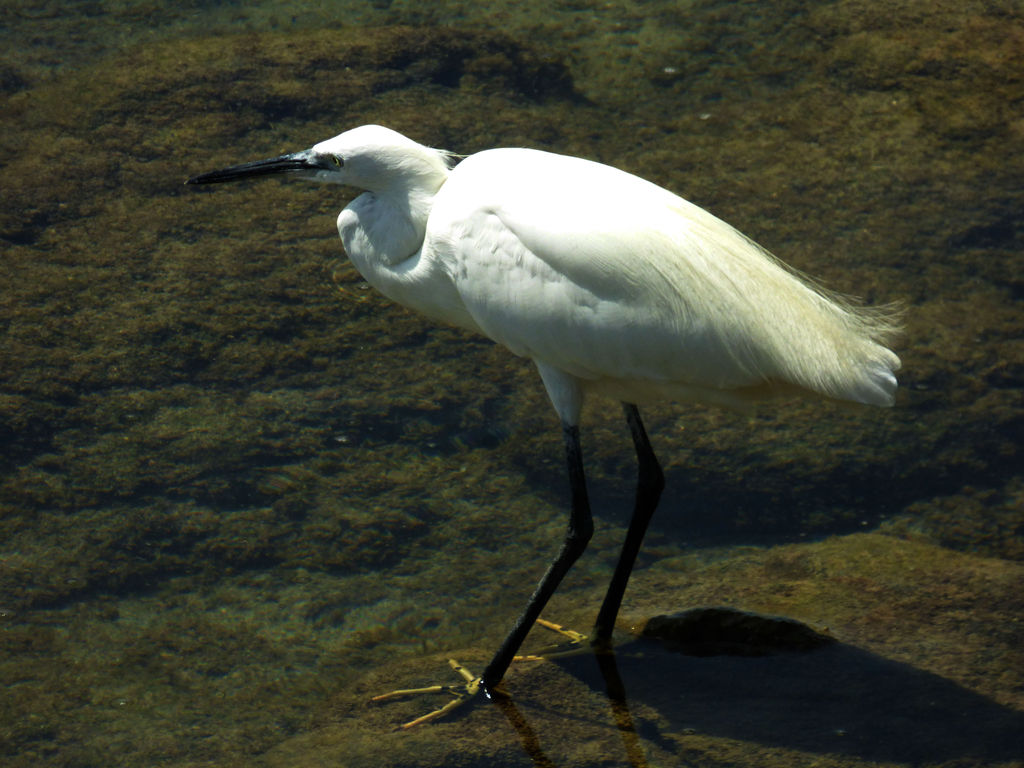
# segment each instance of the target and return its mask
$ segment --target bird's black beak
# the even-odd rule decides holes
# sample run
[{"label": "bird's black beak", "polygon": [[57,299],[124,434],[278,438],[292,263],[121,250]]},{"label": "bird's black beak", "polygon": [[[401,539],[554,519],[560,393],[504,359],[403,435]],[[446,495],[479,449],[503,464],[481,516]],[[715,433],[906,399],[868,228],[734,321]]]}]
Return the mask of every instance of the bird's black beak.
[{"label": "bird's black beak", "polygon": [[229,182],[247,178],[285,173],[296,173],[307,178],[314,177],[319,173],[332,170],[329,158],[309,150],[301,151],[264,160],[255,161],[201,174],[188,179],[185,183],[191,185]]}]

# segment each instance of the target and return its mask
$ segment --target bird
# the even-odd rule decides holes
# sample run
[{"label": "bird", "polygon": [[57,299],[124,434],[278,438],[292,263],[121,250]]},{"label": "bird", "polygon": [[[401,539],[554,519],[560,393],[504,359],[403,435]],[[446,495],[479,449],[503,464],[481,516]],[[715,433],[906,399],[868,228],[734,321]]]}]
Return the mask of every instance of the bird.
[{"label": "bird", "polygon": [[900,359],[887,345],[900,328],[897,308],[866,307],[828,291],[787,266],[729,224],[665,188],[617,168],[586,159],[522,147],[493,148],[465,156],[426,146],[382,125],[362,125],[300,151],[193,176],[186,184],[206,185],[266,176],[285,176],[348,186],[362,191],[336,218],[345,254],[364,279],[386,297],[422,315],[484,336],[534,363],[561,425],[570,491],[568,522],[562,542],[520,615],[478,678],[460,668],[469,695],[493,695],[525,638],[567,572],[584,551],[593,532],[580,439],[580,416],[585,397],[602,396],[620,401],[633,440],[638,465],[634,507],[622,548],[589,638],[595,648],[608,648],[631,571],[666,482],[638,407],[662,400],[736,407],[788,393],[886,407],[894,403]]}]

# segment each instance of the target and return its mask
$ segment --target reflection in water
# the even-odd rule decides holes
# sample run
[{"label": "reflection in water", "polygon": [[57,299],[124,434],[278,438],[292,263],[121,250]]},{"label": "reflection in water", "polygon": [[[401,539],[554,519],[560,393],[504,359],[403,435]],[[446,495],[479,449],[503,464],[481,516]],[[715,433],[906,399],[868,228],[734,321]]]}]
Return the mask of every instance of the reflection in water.
[{"label": "reflection in water", "polygon": [[[614,650],[604,650],[593,653],[606,685],[606,690],[613,720],[621,736],[625,751],[626,763],[630,768],[647,768],[648,764],[642,742],[635,728],[626,698],[624,685],[618,671]],[[556,768],[556,763],[544,753],[539,736],[511,698],[507,696],[495,696],[493,700],[520,738],[525,752],[537,768]]]},{"label": "reflection in water", "polygon": [[618,647],[614,652],[567,657],[556,662],[567,673],[606,693],[614,720],[623,738],[629,766],[645,766],[639,730],[650,743],[675,742],[679,749],[689,739],[715,735],[767,747],[783,747],[816,754],[842,754],[866,760],[915,764],[944,762],[955,759],[995,762],[1019,759],[1024,753],[1024,715],[933,674],[837,642],[802,652],[783,652],[762,656],[690,656],[666,649],[662,643],[639,637]]},{"label": "reflection in water", "polygon": [[633,768],[645,768],[647,764],[642,743],[635,728],[626,697],[626,691],[616,663],[616,655],[614,649],[603,649],[594,655],[604,680],[614,722],[622,737],[628,764]]},{"label": "reflection in water", "polygon": [[[557,624],[538,618],[538,625],[563,636],[567,641],[535,655],[517,657],[516,661],[534,661],[555,660],[584,655],[592,655],[597,661],[602,676],[614,724],[621,736],[629,768],[646,768],[647,762],[642,743],[635,729],[626,698],[625,689],[617,668],[615,652],[609,643],[604,643],[598,648],[591,647],[586,636]],[[526,753],[538,768],[551,768],[555,764],[544,752],[537,734],[509,696],[499,695],[493,699],[520,737]]]},{"label": "reflection in water", "polygon": [[520,737],[524,751],[537,768],[557,768],[556,764],[546,755],[536,732],[531,726],[527,718],[523,715],[510,697],[502,696],[496,696],[492,699],[496,705],[506,717],[509,723]]},{"label": "reflection in water", "polygon": [[[803,651],[781,652],[755,658],[747,656],[688,656],[665,648],[660,642],[639,638],[605,652],[569,654],[552,662],[603,695],[623,745],[622,766],[645,768],[649,764],[645,743],[669,747],[673,754],[708,737],[725,737],[760,748],[787,748],[818,755],[845,755],[862,760],[912,764],[941,763],[956,760],[992,763],[1017,760],[1024,752],[1024,716],[938,676],[838,643]],[[558,734],[544,731],[553,722],[525,711],[509,696],[494,697],[494,702],[520,738],[524,752],[537,768],[552,768],[558,764],[545,751],[541,740],[557,742],[572,739],[571,718],[559,720]],[[604,754],[604,760],[615,761],[615,755]]]}]

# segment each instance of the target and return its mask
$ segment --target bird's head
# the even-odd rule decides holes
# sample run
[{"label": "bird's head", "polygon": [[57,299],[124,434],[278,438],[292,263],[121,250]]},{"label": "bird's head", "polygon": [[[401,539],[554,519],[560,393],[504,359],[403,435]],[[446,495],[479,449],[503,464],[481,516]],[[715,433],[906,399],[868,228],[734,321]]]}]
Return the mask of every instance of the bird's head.
[{"label": "bird's head", "polygon": [[268,159],[245,163],[206,173],[188,179],[187,184],[206,184],[227,182],[253,177],[284,174],[317,181],[347,185],[377,193],[418,191],[433,195],[448,176],[450,153],[424,146],[390,129],[375,125],[366,125],[345,132],[305,150]]}]

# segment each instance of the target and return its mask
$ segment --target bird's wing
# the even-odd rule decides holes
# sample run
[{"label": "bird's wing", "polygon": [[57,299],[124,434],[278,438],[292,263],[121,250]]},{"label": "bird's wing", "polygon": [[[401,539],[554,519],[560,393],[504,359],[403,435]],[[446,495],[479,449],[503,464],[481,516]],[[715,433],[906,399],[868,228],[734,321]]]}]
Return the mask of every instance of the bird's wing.
[{"label": "bird's wing", "polygon": [[881,405],[892,405],[900,359],[882,343],[894,327],[884,315],[860,310],[811,286],[735,229],[700,208],[638,177],[589,161],[528,150],[495,150],[473,156],[456,168],[437,197],[428,225],[428,237],[435,241],[465,311],[485,334],[520,354],[585,381],[624,381],[628,392],[634,382],[672,385],[702,393],[780,385],[797,387],[831,397]]},{"label": "bird's wing", "polygon": [[727,248],[757,248],[727,225],[693,205],[637,177],[595,163],[543,153],[523,151],[518,157],[504,157],[454,172],[435,209],[448,234],[452,278],[468,312],[487,335],[516,352],[586,380],[610,378],[677,382],[724,389],[755,385],[764,379],[755,348],[749,345],[751,319],[740,271],[725,269]]}]

